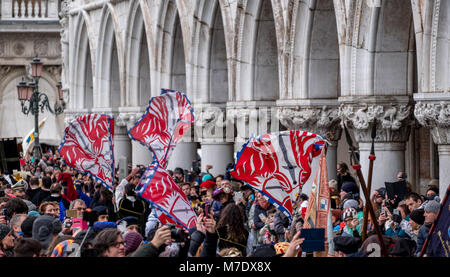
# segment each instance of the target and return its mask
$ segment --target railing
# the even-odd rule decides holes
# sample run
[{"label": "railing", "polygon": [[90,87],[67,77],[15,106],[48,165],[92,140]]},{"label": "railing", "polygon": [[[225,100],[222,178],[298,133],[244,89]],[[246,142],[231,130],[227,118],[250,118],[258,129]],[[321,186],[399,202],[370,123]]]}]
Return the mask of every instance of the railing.
[{"label": "railing", "polygon": [[58,19],[58,13],[59,9],[58,0],[1,0],[1,12],[2,10],[1,19],[4,20],[53,20]]}]

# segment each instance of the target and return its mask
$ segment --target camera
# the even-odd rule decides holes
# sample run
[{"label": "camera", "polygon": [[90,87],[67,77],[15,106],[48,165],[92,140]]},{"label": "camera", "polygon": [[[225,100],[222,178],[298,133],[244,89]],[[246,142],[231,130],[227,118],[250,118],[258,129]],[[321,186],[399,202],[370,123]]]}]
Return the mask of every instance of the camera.
[{"label": "camera", "polygon": [[67,228],[68,229],[72,227],[72,221],[70,220],[66,220],[64,223],[64,228]]},{"label": "camera", "polygon": [[170,228],[171,234],[171,238],[175,240],[175,242],[185,242],[187,238],[187,236],[183,229],[179,228],[178,228],[173,224],[165,224]]}]

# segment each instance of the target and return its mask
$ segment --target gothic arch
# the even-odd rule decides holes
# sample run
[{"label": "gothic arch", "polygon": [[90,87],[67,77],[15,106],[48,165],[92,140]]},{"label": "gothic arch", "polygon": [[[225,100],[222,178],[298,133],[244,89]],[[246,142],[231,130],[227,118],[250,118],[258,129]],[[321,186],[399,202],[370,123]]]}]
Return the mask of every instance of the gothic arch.
[{"label": "gothic arch", "polygon": [[228,89],[228,68],[229,44],[225,36],[225,26],[223,18],[223,8],[219,0],[209,1],[198,2],[194,11],[193,36],[191,39],[190,63],[192,75],[191,77],[192,89],[192,94],[196,102],[201,103],[225,103],[228,99],[229,90]]},{"label": "gothic arch", "polygon": [[87,14],[84,12],[80,12],[77,18],[76,32],[75,36],[74,58],[73,62],[75,70],[73,71],[71,95],[71,104],[73,108],[81,108],[88,109],[92,108],[93,102],[93,72],[92,54],[89,36],[87,20],[86,21]]},{"label": "gothic arch", "polygon": [[244,1],[242,11],[237,15],[239,18],[237,27],[237,63],[236,68],[237,74],[236,81],[237,85],[233,101],[265,100],[273,101],[279,98],[280,90],[279,73],[279,59],[278,50],[279,46],[278,42],[282,40],[283,35],[277,25],[275,20],[271,0],[257,0],[253,1]]},{"label": "gothic arch", "polygon": [[331,1],[317,0],[319,1],[294,1],[289,42],[289,54],[288,86],[287,95],[282,95],[281,98],[295,99],[328,98],[337,98],[339,95],[339,49],[334,8]]},{"label": "gothic arch", "polygon": [[414,56],[415,46],[414,41],[411,2],[398,0],[388,1],[349,1],[348,5],[341,1],[334,1],[335,6],[340,52],[341,82],[341,96],[361,95],[370,96],[387,95],[406,96],[412,94],[413,80],[412,71],[415,55]]},{"label": "gothic arch", "polygon": [[127,56],[126,61],[127,65],[126,76],[126,105],[133,106],[146,106],[148,103],[152,95],[151,90],[151,71],[150,67],[151,63],[150,47],[149,47],[147,27],[144,20],[143,11],[139,2],[135,1],[130,10],[128,26],[127,31]]},{"label": "gothic arch", "polygon": [[125,70],[121,70],[123,65],[123,51],[120,37],[116,35],[116,31],[118,28],[117,18],[110,3],[108,3],[103,7],[101,24],[100,23],[99,41],[97,51],[97,66],[96,83],[97,89],[96,98],[94,98],[94,106],[101,108],[109,107],[113,109],[116,109],[125,103],[125,94],[123,89],[124,81],[123,74]]}]

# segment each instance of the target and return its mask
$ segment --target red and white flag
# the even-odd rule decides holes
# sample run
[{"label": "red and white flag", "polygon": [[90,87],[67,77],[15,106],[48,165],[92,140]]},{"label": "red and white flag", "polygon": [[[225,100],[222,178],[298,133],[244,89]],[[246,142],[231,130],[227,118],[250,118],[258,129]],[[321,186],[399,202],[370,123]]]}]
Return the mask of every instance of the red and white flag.
[{"label": "red and white flag", "polygon": [[87,114],[79,117],[73,120],[65,130],[63,141],[58,150],[65,163],[72,168],[84,174],[89,174],[110,189],[113,187],[114,175],[114,160],[113,147],[114,119],[108,115],[92,114]]},{"label": "red and white flag", "polygon": [[178,91],[162,89],[161,95],[156,97],[152,97],[147,108],[146,112],[141,118],[128,132],[131,139],[139,141],[143,145],[150,149],[161,167],[166,168],[172,152],[177,144],[181,139],[184,133],[190,128],[194,121],[194,113],[190,101],[184,93]]},{"label": "red and white flag", "polygon": [[140,195],[151,203],[152,207],[164,213],[158,216],[162,224],[175,222],[187,229],[194,227],[196,224],[196,215],[191,206],[185,194],[168,173],[167,170],[159,166],[157,161],[154,161],[146,170],[141,178],[140,182],[136,189]]},{"label": "red and white flag", "polygon": [[235,178],[245,182],[265,195],[272,204],[282,211],[290,218],[292,218],[293,208],[298,192],[307,181],[311,173],[311,165],[312,159],[320,154],[325,141],[321,136],[303,131],[297,130],[279,132],[266,134],[257,137],[250,138],[238,155],[238,159],[234,169],[230,174]]}]

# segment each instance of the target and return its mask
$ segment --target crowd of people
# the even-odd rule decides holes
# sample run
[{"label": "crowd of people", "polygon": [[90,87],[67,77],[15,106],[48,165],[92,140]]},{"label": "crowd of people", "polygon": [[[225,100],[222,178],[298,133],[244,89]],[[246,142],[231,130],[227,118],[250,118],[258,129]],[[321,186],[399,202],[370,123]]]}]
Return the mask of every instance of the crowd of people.
[{"label": "crowd of people", "polygon": [[[177,168],[170,173],[187,197],[198,217],[195,229],[184,230],[171,224],[162,225],[158,220],[158,216],[147,201],[137,194],[135,190],[145,170],[145,166],[129,167],[127,177],[120,180],[117,172],[113,189],[108,189],[87,175],[81,174],[67,167],[58,154],[49,152],[44,154],[41,160],[22,162],[20,171],[2,172],[0,176],[0,257],[252,257],[303,257],[317,254],[303,252],[301,247],[305,239],[300,236],[305,220],[305,215],[308,205],[308,195],[299,194],[292,220],[270,203],[262,194],[243,182],[233,179],[225,169],[223,175],[214,176],[209,172],[212,166],[207,166],[207,172]],[[388,199],[385,187],[373,191],[371,199],[389,256],[418,256],[440,207],[438,186],[432,182],[425,195],[419,195],[408,187],[409,193],[404,199]],[[364,204],[361,198],[358,180],[351,174],[345,162],[337,165],[337,180],[329,180],[332,211],[334,253],[325,256],[369,257],[378,255],[376,249],[367,247],[377,240],[371,217],[365,223],[363,219]],[[367,226],[367,239],[362,241],[362,224]],[[399,180],[406,180],[406,173],[400,172],[398,176]],[[331,244],[326,243],[327,250]]]}]

